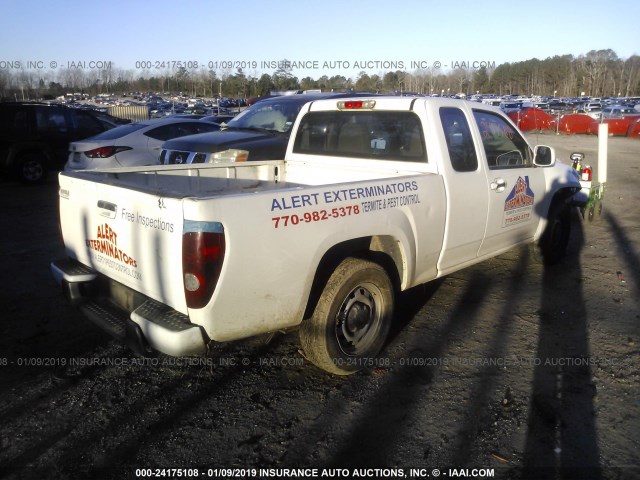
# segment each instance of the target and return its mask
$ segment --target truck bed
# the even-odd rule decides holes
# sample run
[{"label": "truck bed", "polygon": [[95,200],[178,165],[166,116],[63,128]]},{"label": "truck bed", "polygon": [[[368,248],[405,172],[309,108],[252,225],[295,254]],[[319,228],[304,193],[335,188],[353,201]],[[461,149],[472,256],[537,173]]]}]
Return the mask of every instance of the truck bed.
[{"label": "truck bed", "polygon": [[417,173],[424,173],[424,169],[417,171],[411,170],[406,162],[385,162],[377,168],[372,167],[371,161],[351,161],[348,168],[332,159],[325,158],[315,162],[274,160],[259,162],[224,164],[182,165],[124,168],[73,172],[72,176],[94,182],[127,188],[147,193],[175,198],[194,197],[210,197],[228,194],[253,193],[274,190],[360,181],[374,180],[382,178],[400,177]]},{"label": "truck bed", "polygon": [[[182,279],[182,242],[186,224],[202,222],[223,226],[228,247],[224,268],[238,272],[252,270],[288,273],[291,268],[283,268],[282,260],[292,253],[292,244],[305,250],[299,254],[305,261],[318,263],[325,245],[318,246],[316,242],[338,242],[375,233],[398,237],[407,235],[389,219],[396,215],[406,219],[397,221],[403,228],[415,210],[427,209],[437,217],[435,230],[441,230],[444,207],[435,209],[444,196],[440,175],[426,175],[405,162],[350,161],[346,167],[343,160],[324,157],[303,161],[272,160],[260,162],[142,167],[66,172],[60,173],[60,212],[66,250],[69,257],[131,289],[184,314],[188,314]],[[292,293],[268,293],[275,298],[287,298],[291,295],[298,301],[306,295],[292,289]],[[386,200],[400,202],[397,196],[408,197],[404,208],[386,208]],[[438,251],[442,233],[435,233],[427,257]],[[256,238],[272,236],[273,242],[256,243]],[[226,295],[225,302],[241,301],[233,293]],[[366,221],[355,221],[358,213],[368,216]],[[258,284],[249,288],[254,293],[262,290]],[[420,213],[420,221],[426,221],[429,215]],[[233,283],[223,283],[218,293]],[[328,223],[332,224],[332,232],[325,230]],[[243,284],[253,283],[243,278]],[[231,290],[242,292],[237,286]],[[420,203],[419,192],[424,192]]]}]

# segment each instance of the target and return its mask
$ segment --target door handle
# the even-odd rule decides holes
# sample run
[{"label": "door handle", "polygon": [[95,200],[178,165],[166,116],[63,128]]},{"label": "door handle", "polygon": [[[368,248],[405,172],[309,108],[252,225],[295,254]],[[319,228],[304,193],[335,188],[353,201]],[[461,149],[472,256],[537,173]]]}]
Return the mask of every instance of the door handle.
[{"label": "door handle", "polygon": [[504,191],[507,185],[505,180],[501,178],[497,178],[490,184],[490,188],[496,192],[496,193],[500,193]]},{"label": "door handle", "polygon": [[99,215],[112,219],[114,219],[116,215],[117,209],[117,205],[103,200],[99,200],[97,204],[98,210]]}]

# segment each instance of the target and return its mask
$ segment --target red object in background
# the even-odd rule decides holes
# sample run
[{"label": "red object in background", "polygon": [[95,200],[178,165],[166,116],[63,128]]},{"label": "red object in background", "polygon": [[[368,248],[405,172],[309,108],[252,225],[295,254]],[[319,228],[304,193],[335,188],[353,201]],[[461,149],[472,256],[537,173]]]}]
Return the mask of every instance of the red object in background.
[{"label": "red object in background", "polygon": [[511,112],[507,114],[522,131],[539,130],[549,129],[551,123],[554,119],[554,117],[540,109],[529,107],[527,107],[518,112]]},{"label": "red object in background", "polygon": [[622,119],[608,119],[604,121],[609,124],[609,135],[622,135],[626,137],[629,127],[634,119],[628,118]]},{"label": "red object in background", "polygon": [[[627,135],[630,126],[634,119],[626,118],[624,119],[606,119],[601,123],[608,123],[608,135]],[[593,121],[588,130],[587,133],[598,134],[598,127],[599,121]]]},{"label": "red object in background", "polygon": [[640,119],[635,119],[637,120],[632,121],[627,131],[627,137],[634,138],[639,138],[640,140]]},{"label": "red object in background", "polygon": [[591,181],[592,177],[592,167],[588,165],[586,165],[582,168],[581,175],[581,181]]},{"label": "red object in background", "polygon": [[[560,118],[558,132],[569,134],[584,133],[594,133],[589,131],[591,125],[594,121],[593,117],[583,114],[568,114]],[[597,126],[596,128],[596,134],[597,132]]]}]

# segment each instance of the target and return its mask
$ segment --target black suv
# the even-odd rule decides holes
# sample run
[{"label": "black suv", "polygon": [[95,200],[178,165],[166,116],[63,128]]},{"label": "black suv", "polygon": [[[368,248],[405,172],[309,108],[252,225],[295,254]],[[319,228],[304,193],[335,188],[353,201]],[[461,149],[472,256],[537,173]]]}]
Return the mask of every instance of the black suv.
[{"label": "black suv", "polygon": [[68,156],[68,143],[86,138],[109,129],[114,126],[99,119],[97,115],[90,111],[70,108],[64,106],[35,103],[0,103],[0,172],[6,175],[16,176],[26,183],[36,184],[44,181],[48,171],[62,168]]}]

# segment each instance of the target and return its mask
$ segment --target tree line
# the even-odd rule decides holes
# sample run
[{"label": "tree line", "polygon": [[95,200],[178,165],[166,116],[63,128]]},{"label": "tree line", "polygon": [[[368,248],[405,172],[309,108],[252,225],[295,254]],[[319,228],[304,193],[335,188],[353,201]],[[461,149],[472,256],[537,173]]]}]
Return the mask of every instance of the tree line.
[{"label": "tree line", "polygon": [[506,95],[511,94],[567,97],[640,96],[640,56],[635,55],[623,60],[612,49],[590,51],[583,56],[563,55],[540,60],[536,58],[518,62],[501,64],[491,69],[484,67],[477,69],[459,68],[448,71],[434,68],[410,72],[397,70],[372,74],[362,71],[355,78],[342,75],[297,78],[290,69],[286,68],[287,61],[279,62],[284,66],[270,74],[253,72],[216,70],[179,68],[173,71],[128,70],[115,67],[105,70],[63,69],[53,71],[0,69],[0,98],[12,100],[28,100],[52,98],[68,93],[80,92],[94,95],[107,93],[118,94],[129,92],[180,92],[191,96],[245,98],[265,95],[274,90],[302,90],[343,91],[348,90],[390,93],[395,92],[408,92],[431,95],[448,95],[476,93]]}]

